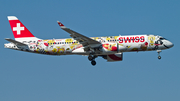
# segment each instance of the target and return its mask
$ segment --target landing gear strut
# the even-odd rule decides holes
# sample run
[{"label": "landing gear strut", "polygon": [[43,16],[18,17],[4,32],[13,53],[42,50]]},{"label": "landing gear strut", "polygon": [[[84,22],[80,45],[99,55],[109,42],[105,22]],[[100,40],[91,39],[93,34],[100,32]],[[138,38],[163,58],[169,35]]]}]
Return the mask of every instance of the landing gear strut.
[{"label": "landing gear strut", "polygon": [[91,63],[94,67],[96,64],[95,58],[97,58],[97,56],[95,55],[90,54],[88,57],[89,61],[91,61]]},{"label": "landing gear strut", "polygon": [[158,54],[158,58],[160,61],[161,57],[160,54],[161,50],[157,50]]}]

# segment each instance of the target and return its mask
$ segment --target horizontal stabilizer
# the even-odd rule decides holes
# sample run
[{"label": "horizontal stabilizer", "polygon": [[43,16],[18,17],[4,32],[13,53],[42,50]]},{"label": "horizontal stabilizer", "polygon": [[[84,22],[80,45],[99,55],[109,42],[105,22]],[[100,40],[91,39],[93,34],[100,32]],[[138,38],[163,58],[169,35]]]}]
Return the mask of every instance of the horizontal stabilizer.
[{"label": "horizontal stabilizer", "polygon": [[16,44],[14,45],[23,46],[28,46],[26,44],[19,42],[9,38],[4,39],[10,42]]}]

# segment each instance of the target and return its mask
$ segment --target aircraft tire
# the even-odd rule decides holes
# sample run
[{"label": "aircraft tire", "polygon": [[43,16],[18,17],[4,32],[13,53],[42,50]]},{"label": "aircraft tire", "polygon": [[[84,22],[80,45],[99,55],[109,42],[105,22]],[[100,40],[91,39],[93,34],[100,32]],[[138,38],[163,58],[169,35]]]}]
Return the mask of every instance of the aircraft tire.
[{"label": "aircraft tire", "polygon": [[93,58],[90,54],[88,57],[89,61],[92,61],[93,59]]},{"label": "aircraft tire", "polygon": [[158,59],[161,59],[161,56],[158,56]]},{"label": "aircraft tire", "polygon": [[91,63],[94,67],[96,65],[96,61],[92,60]]}]

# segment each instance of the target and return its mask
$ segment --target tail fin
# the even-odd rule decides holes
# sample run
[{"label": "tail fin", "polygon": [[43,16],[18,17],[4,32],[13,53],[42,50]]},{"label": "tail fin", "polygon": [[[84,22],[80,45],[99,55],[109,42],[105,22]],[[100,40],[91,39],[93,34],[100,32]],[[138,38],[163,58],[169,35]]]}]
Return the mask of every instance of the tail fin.
[{"label": "tail fin", "polygon": [[8,16],[8,19],[13,33],[15,40],[18,41],[22,42],[23,41],[33,40],[37,40],[39,39],[35,37],[23,24],[19,21],[17,17],[13,16]]}]

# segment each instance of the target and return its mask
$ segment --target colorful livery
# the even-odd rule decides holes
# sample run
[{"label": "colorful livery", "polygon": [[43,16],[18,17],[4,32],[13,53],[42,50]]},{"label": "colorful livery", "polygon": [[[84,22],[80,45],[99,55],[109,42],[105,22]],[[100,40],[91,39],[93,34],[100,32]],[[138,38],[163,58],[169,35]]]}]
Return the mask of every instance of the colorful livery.
[{"label": "colorful livery", "polygon": [[[62,23],[58,21],[58,25],[65,31],[69,33],[72,38],[62,39],[51,39],[45,40],[37,38],[16,18],[18,17],[12,16],[8,16],[8,19],[14,36],[15,40],[7,38],[5,39],[11,43],[4,44],[5,48],[8,48],[23,51],[41,54],[52,55],[74,55],[72,54],[81,55],[86,55],[91,62],[92,65],[96,65],[96,63],[95,58],[99,57],[103,57],[105,59],[110,62],[113,61],[122,61],[123,57],[123,52],[129,52],[148,51],[152,51],[157,50],[158,54],[162,51],[160,50],[168,49],[172,47],[173,47],[173,43],[162,37],[157,35],[136,35],[120,36],[122,35],[117,36],[95,37],[87,37],[70,29],[65,27]],[[161,59],[161,56],[159,54],[158,59]]]}]

